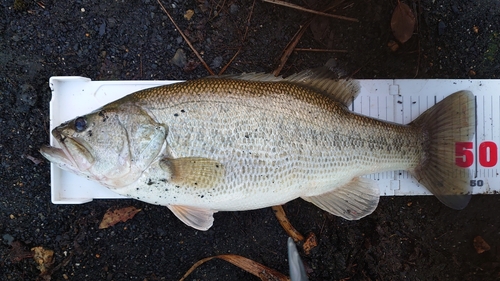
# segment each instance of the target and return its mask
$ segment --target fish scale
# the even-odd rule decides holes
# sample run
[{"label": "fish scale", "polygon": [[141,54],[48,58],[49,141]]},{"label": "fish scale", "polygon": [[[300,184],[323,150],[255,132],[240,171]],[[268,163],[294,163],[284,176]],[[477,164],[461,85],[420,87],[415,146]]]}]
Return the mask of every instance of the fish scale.
[{"label": "fish scale", "polygon": [[409,125],[394,124],[349,112],[348,106],[359,92],[359,85],[354,81],[336,79],[331,69],[323,67],[302,72],[284,79],[262,74],[249,74],[230,77],[201,79],[139,91],[109,104],[89,114],[64,123],[52,131],[54,137],[60,141],[62,148],[47,147],[40,149],[43,155],[63,168],[97,181],[120,194],[154,204],[165,205],[185,224],[204,231],[213,225],[213,213],[220,211],[233,211],[254,209],[281,204],[300,197],[333,214],[348,219],[359,219],[373,212],[378,203],[380,192],[376,182],[362,177],[367,174],[395,170],[408,170],[446,205],[459,209],[465,207],[469,200],[468,174],[455,165],[455,155],[448,149],[450,142],[464,141],[472,139],[474,121],[472,93],[463,91],[453,94],[424,113]]}]

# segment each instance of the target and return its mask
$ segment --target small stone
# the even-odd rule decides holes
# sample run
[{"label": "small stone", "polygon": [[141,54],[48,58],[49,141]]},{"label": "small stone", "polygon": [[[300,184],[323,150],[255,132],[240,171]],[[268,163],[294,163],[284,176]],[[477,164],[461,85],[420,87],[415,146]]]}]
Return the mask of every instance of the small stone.
[{"label": "small stone", "polygon": [[100,25],[99,30],[99,35],[102,36],[105,34],[106,27],[106,23],[104,22]]},{"label": "small stone", "polygon": [[221,56],[219,56],[215,58],[214,59],[211,64],[210,67],[213,68],[217,68],[221,66],[223,59]]},{"label": "small stone", "polygon": [[239,7],[238,5],[233,3],[232,5],[231,3],[230,9],[230,13],[234,15],[235,14],[239,11]]},{"label": "small stone", "polygon": [[444,22],[440,21],[438,24],[438,35],[444,35],[446,28],[446,24]]},{"label": "small stone", "polygon": [[177,49],[177,50],[174,56],[170,61],[173,64],[182,68],[186,65],[187,61],[187,58],[185,53],[183,49]]},{"label": "small stone", "polygon": [[7,245],[11,245],[12,243],[15,239],[12,235],[8,234],[4,234],[2,237],[4,241]]}]

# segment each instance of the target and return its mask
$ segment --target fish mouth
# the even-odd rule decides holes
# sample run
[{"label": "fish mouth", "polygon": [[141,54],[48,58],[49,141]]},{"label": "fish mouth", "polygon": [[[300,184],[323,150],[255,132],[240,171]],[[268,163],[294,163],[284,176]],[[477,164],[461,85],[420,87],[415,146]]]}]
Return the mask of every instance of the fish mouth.
[{"label": "fish mouth", "polygon": [[61,147],[59,148],[52,146],[45,146],[40,149],[41,154],[50,161],[58,165],[60,168],[76,172],[82,172],[88,170],[94,162],[94,158],[90,150],[84,145],[84,141],[70,136],[64,133],[64,127],[57,127],[52,131],[52,135]]}]

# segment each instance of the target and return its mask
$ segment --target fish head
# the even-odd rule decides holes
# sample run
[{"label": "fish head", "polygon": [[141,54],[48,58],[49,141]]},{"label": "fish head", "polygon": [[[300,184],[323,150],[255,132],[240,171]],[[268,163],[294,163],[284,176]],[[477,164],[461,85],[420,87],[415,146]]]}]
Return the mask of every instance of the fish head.
[{"label": "fish head", "polygon": [[96,181],[110,188],[117,188],[133,184],[160,153],[166,138],[166,127],[157,123],[148,115],[138,108],[104,108],[66,122],[53,129],[52,134],[54,138],[59,144],[61,148],[51,147],[42,147],[40,151],[43,156],[61,168]]}]

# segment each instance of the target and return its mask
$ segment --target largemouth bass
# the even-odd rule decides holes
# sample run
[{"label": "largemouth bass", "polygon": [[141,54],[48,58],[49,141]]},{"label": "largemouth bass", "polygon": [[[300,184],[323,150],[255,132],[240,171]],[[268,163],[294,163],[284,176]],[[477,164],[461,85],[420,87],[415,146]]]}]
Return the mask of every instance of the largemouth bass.
[{"label": "largemouth bass", "polygon": [[167,206],[183,223],[200,230],[207,230],[212,226],[214,212],[248,210],[283,204],[299,197],[330,213],[350,220],[359,219],[373,212],[379,201],[380,192],[376,182],[361,176],[372,173],[396,170],[407,170],[442,202],[451,208],[463,209],[470,201],[469,170],[456,166],[455,143],[472,140],[475,121],[474,96],[466,91],[454,93],[432,107],[408,125],[390,123],[353,113],[347,109],[359,92],[359,84],[354,80],[335,79],[337,75],[326,66],[302,72],[284,79],[265,74],[249,74],[216,78],[205,78],[138,91],[85,115],[64,123],[53,130],[52,134],[63,148],[43,147],[40,152],[48,159],[62,168],[98,182],[120,194],[150,203]]}]

